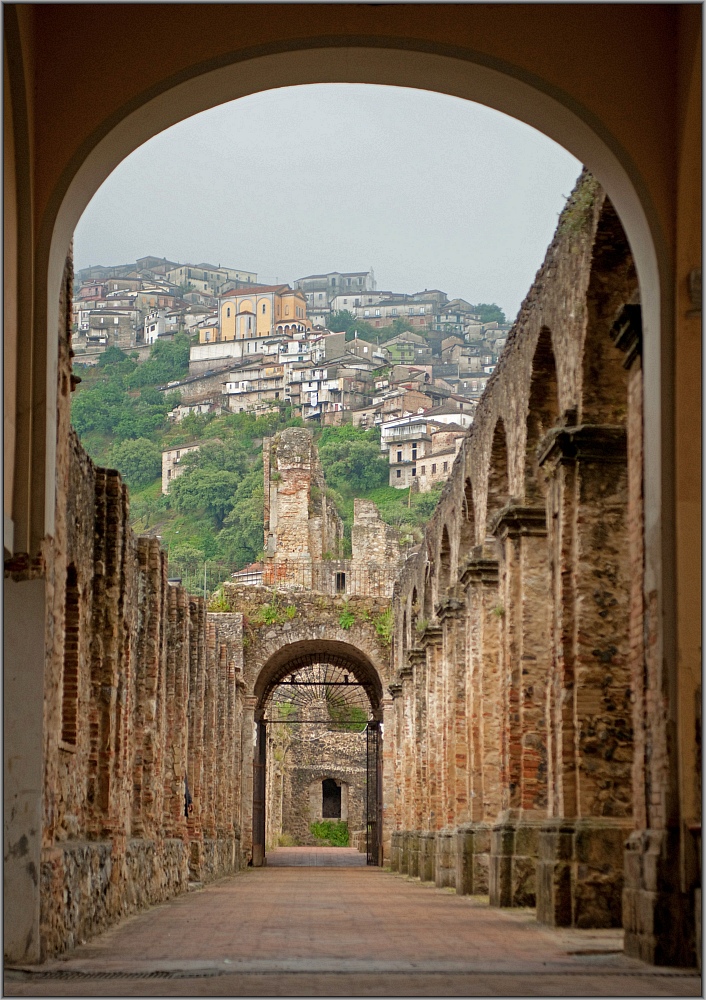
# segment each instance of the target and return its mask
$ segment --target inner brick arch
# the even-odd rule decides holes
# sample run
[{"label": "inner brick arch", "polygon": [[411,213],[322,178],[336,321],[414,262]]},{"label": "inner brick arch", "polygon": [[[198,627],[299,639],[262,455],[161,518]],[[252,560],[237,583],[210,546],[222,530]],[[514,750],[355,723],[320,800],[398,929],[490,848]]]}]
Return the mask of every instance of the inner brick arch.
[{"label": "inner brick arch", "polygon": [[490,533],[492,522],[496,515],[509,500],[509,482],[507,442],[504,421],[500,416],[496,423],[493,434],[489,460],[487,484],[486,529],[486,536]]},{"label": "inner brick arch", "polygon": [[557,421],[560,414],[556,365],[550,330],[546,326],[541,328],[532,361],[530,389],[528,403],[526,439],[524,483],[525,499],[530,503],[542,502],[544,495],[544,477],[539,466],[537,451],[538,446],[548,431]]},{"label": "inner brick arch", "polygon": [[415,646],[415,641],[420,608],[419,608],[417,587],[415,586],[412,591],[410,613],[410,636],[405,635],[405,642],[411,646]]},{"label": "inner brick arch", "polygon": [[364,689],[369,700],[373,713],[379,714],[383,695],[382,679],[379,671],[369,657],[359,648],[350,644],[334,640],[313,639],[299,641],[283,645],[268,659],[259,672],[254,688],[254,693],[258,712],[262,712],[274,688],[291,672],[309,664],[324,663],[342,666],[349,670]]},{"label": "inner brick arch", "polygon": [[639,303],[637,273],[624,229],[611,202],[606,198],[601,209],[595,236],[590,280],[586,297],[587,319],[582,362],[582,377],[579,422],[584,423],[621,425],[625,423],[627,412],[627,371],[623,364],[626,355],[611,341],[610,331],[619,311],[626,303]]},{"label": "inner brick arch", "polygon": [[476,543],[476,536],[475,513],[473,494],[473,486],[470,477],[466,477],[464,484],[460,529],[459,534],[459,545],[458,564],[461,569],[464,560]]},{"label": "inner brick arch", "polygon": [[451,542],[448,527],[444,524],[442,532],[439,553],[439,569],[437,585],[438,589],[437,600],[440,600],[447,595],[447,590],[451,582]]}]

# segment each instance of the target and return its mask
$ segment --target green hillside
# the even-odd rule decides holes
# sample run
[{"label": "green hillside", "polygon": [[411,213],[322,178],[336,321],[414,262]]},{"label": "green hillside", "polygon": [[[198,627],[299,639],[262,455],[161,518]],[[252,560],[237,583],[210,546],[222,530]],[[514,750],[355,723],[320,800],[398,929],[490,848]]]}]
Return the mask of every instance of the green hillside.
[{"label": "green hillside", "polygon": [[[73,396],[72,421],[86,450],[98,464],[119,470],[130,488],[131,520],[135,531],[160,537],[169,555],[170,573],[180,575],[191,589],[202,588],[205,568],[209,589],[238,569],[258,559],[263,547],[263,494],[262,439],[288,426],[303,426],[301,419],[292,417],[290,408],[282,405],[278,412],[257,418],[247,413],[189,416],[179,423],[169,422],[167,415],[179,400],[179,394],[158,392],[156,387],[188,375],[189,337],[180,335],[171,342],[155,344],[150,359],[141,364],[115,347],[104,352],[97,367],[75,366],[82,380]],[[440,490],[419,494],[388,487],[388,460],[380,454],[378,429],[361,430],[348,425],[324,428],[315,434],[329,493],[344,520],[348,553],[355,497],[373,499],[386,522],[397,527],[404,542],[421,540],[421,530],[436,505]],[[185,472],[173,483],[167,496],[161,494],[161,451],[196,441],[205,442],[199,450],[184,457]]]}]

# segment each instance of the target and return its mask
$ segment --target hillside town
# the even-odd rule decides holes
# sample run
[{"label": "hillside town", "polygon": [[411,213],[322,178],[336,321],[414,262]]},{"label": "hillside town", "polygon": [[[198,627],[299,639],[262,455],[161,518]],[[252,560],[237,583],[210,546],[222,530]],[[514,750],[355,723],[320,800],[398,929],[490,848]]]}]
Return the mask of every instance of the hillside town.
[{"label": "hillside town", "polygon": [[[144,362],[155,345],[186,333],[191,339],[188,377],[160,387],[159,392],[180,395],[169,417],[178,423],[191,414],[247,412],[263,416],[285,404],[308,425],[324,427],[350,423],[360,428],[380,427],[380,449],[389,459],[389,486],[426,491],[447,478],[473,414],[507,339],[510,324],[484,316],[470,303],[434,288],[410,294],[378,290],[373,270],[309,275],[288,284],[259,284],[257,272],[205,263],[188,265],[150,255],[128,265],[88,267],[76,273],[73,315],[75,365],[94,365],[109,347],[115,347]],[[163,455],[163,490],[180,473],[181,448]]]}]

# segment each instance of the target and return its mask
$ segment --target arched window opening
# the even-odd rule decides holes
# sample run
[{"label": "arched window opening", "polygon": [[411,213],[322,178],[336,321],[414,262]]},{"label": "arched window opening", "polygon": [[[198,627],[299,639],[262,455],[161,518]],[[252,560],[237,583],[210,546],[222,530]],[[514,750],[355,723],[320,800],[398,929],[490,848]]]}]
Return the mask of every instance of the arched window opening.
[{"label": "arched window opening", "polygon": [[619,311],[625,304],[639,302],[637,275],[625,232],[610,201],[606,198],[598,223],[595,237],[590,281],[586,298],[587,314],[586,333],[583,355],[582,390],[579,417],[579,423],[623,425],[626,421],[628,373],[623,364],[625,356],[610,337],[610,331]]},{"label": "arched window opening", "polygon": [[327,778],[322,781],[322,818],[341,819],[341,786],[334,778]]},{"label": "arched window opening", "polygon": [[78,583],[76,567],[71,563],[67,571],[64,624],[64,655],[62,685],[62,719],[61,736],[62,742],[71,746],[76,746],[78,733],[79,667],[80,616]]},{"label": "arched window opening", "polygon": [[427,563],[424,585],[423,606],[423,618],[425,622],[429,622],[433,614],[432,593],[432,589],[434,573],[434,568],[433,563]]},{"label": "arched window opening", "polygon": [[496,424],[493,436],[488,474],[487,502],[486,523],[488,533],[491,529],[492,520],[508,501],[509,495],[508,456],[505,429],[503,419],[499,418]]},{"label": "arched window opening", "polygon": [[438,584],[438,593],[437,597],[439,600],[447,595],[447,591],[451,583],[451,547],[450,538],[447,526],[444,525],[441,542],[440,551],[439,573]]},{"label": "arched window opening", "polygon": [[544,477],[539,468],[537,452],[538,446],[547,433],[557,421],[560,413],[556,366],[550,330],[544,326],[540,332],[532,362],[530,390],[528,405],[525,462],[525,497],[530,503],[540,501],[543,497]]},{"label": "arched window opening", "polygon": [[476,543],[475,538],[475,512],[473,498],[473,488],[470,478],[465,479],[462,503],[459,548],[459,566],[461,566],[463,560],[467,558],[471,550]]}]

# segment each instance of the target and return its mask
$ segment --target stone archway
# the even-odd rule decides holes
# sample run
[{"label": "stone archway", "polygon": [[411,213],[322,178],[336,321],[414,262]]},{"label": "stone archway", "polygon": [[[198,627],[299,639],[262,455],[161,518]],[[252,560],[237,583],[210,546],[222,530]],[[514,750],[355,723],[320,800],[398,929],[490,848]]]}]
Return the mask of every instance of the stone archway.
[{"label": "stone archway", "polygon": [[[362,733],[364,742],[358,751],[365,754],[366,781],[364,818],[369,863],[381,864],[383,848],[382,813],[383,790],[382,767],[383,671],[357,645],[339,640],[311,636],[292,642],[284,641],[267,659],[258,673],[254,688],[254,722],[256,731],[253,758],[252,831],[251,864],[259,868],[265,861],[267,846],[267,729],[281,722],[290,725],[314,726],[319,731],[354,728],[359,739]],[[331,799],[337,787],[337,818],[341,820],[341,779],[329,776],[337,771],[336,766],[319,762],[316,779],[308,790]],[[284,687],[289,688],[287,701],[280,698],[279,707],[293,710],[279,719],[275,700]],[[332,710],[347,706],[358,710],[358,716],[337,713]],[[321,711],[321,704],[330,706],[329,712],[314,718],[306,718]],[[350,742],[354,732],[341,732],[339,741]],[[360,708],[364,704],[367,709],[367,723],[361,723]],[[348,787],[344,799],[348,820]],[[276,645],[270,635],[268,646]],[[326,818],[327,812],[322,808],[322,818]]]}]

